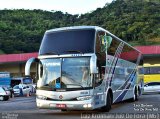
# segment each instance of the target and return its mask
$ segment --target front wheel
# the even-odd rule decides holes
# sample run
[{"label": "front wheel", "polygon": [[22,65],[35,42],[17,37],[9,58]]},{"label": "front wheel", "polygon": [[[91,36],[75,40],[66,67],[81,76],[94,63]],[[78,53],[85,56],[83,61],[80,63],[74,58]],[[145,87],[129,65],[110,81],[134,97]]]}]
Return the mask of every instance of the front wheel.
[{"label": "front wheel", "polygon": [[112,99],[110,93],[107,94],[106,105],[101,109],[104,111],[109,112],[109,111],[111,108],[112,103]]}]

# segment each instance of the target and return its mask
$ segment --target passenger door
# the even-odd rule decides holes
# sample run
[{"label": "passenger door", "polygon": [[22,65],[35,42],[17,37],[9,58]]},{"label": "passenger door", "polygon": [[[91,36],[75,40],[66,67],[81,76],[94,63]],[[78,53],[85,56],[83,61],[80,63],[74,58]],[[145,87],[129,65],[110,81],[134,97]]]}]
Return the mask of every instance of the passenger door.
[{"label": "passenger door", "polygon": [[105,82],[101,79],[100,78],[99,74],[95,74],[95,78],[94,85],[95,89],[94,87],[94,102],[95,108],[97,108],[101,107],[105,105]]},{"label": "passenger door", "polygon": [[106,61],[106,41],[104,41],[105,39],[104,40],[105,34],[106,33],[102,31],[98,31],[100,32],[97,32],[96,43],[96,51],[97,61],[97,65],[96,63],[98,72],[97,74],[94,74],[94,98],[95,108],[101,107],[105,105],[105,98],[106,100],[105,89],[106,89],[105,86],[105,82],[103,81],[105,77],[105,73]]}]

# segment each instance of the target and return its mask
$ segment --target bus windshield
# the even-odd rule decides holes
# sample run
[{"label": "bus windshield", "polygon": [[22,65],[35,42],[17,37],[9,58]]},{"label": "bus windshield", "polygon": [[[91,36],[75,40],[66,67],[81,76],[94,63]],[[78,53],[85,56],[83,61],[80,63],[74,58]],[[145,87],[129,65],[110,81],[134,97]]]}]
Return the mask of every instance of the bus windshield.
[{"label": "bus windshield", "polygon": [[69,53],[72,53],[66,51],[78,51],[73,53],[90,53],[94,52],[94,46],[95,30],[93,29],[87,29],[83,30],[68,30],[62,31],[50,32],[46,32],[42,41],[39,53],[40,55],[44,55],[48,54],[57,55]]},{"label": "bus windshield", "polygon": [[63,89],[74,88],[78,88],[82,89],[83,88],[92,87],[92,84],[90,74],[89,65],[90,67],[89,61],[90,63],[90,58],[88,57],[83,57],[81,58],[65,58],[49,59],[45,59],[41,60],[41,62],[43,66],[44,70],[43,68],[44,73],[42,74],[44,74],[40,80],[37,86],[40,87],[45,87],[51,89],[59,89],[59,88]]}]

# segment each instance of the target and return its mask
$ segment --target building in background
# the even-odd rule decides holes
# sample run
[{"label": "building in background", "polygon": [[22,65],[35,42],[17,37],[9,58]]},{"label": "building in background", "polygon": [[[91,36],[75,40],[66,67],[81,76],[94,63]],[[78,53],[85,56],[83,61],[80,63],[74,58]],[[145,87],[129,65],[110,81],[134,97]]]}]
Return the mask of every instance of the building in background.
[{"label": "building in background", "polygon": [[[144,75],[144,83],[157,81],[160,82],[160,45],[158,46],[140,46],[134,47],[141,51],[143,55],[143,59]],[[28,59],[32,57],[37,57],[38,55],[38,53],[24,53],[22,54],[14,54],[0,55],[0,72],[10,72],[11,76],[14,77],[19,77],[24,76],[25,64]],[[36,72],[35,64],[33,64],[33,66],[31,68],[31,76],[34,80]]]},{"label": "building in background", "polygon": [[144,75],[144,83],[153,82],[160,82],[160,45],[158,46],[139,46],[135,48],[139,49],[142,53],[143,55],[143,59]]},{"label": "building in background", "polygon": [[[20,77],[24,76],[25,68],[25,64],[28,59],[32,57],[37,57],[38,55],[38,53],[25,53],[21,54],[14,54],[0,55],[0,72],[10,72],[12,78],[13,77]],[[33,66],[31,68],[31,76],[34,80],[35,76],[35,71],[36,71],[35,67],[36,67],[34,63]]]}]

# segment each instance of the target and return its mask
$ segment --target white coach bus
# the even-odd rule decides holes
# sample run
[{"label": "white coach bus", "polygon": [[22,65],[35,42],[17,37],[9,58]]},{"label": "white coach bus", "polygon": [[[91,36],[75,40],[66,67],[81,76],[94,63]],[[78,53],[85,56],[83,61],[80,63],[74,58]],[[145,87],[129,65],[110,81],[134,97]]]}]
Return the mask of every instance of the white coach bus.
[{"label": "white coach bus", "polygon": [[142,92],[143,86],[143,81],[138,80],[137,71],[138,65],[140,61],[141,57],[141,53],[139,51],[128,44],[108,31],[100,27],[96,26],[75,26],[73,27],[67,27],[54,29],[46,31],[41,44],[38,58],[32,58],[27,61],[25,68],[25,75],[30,75],[30,67],[33,62],[37,62],[37,80],[36,103],[39,108],[54,109],[59,109],[63,111],[68,110],[86,110],[101,109],[108,112],[111,108],[112,103],[114,103],[129,99],[135,101]]}]

